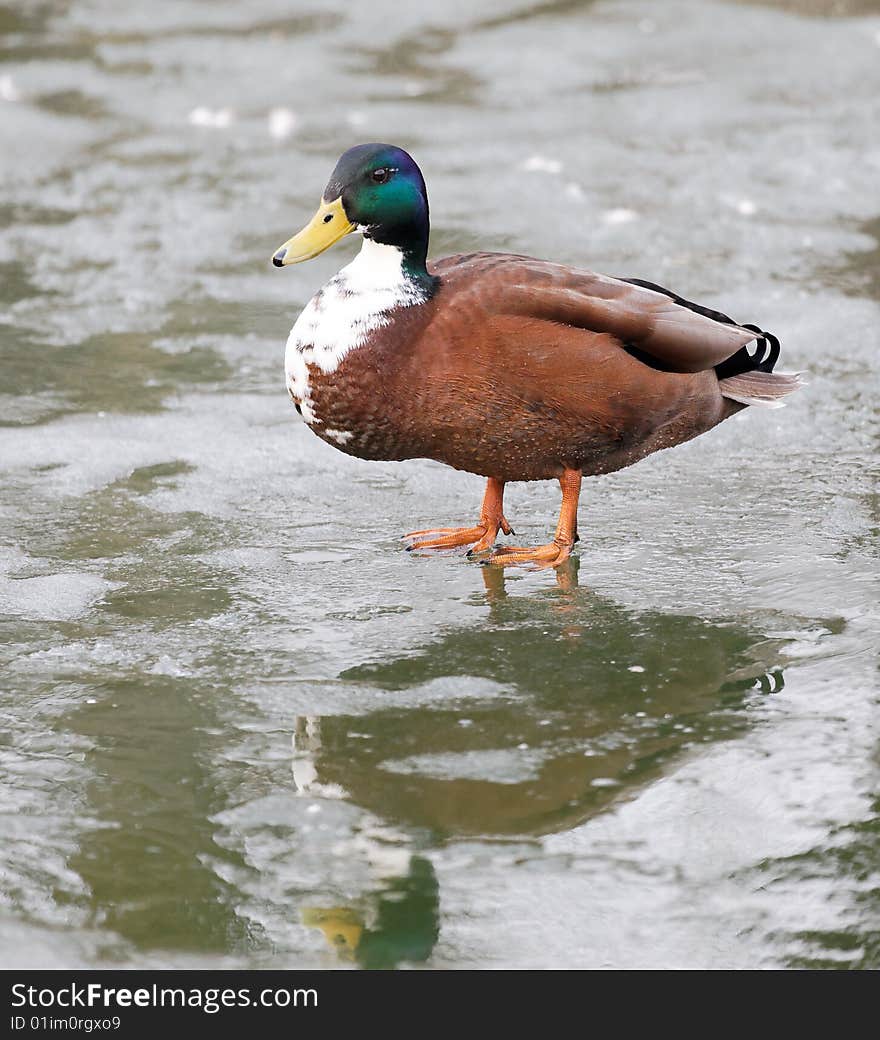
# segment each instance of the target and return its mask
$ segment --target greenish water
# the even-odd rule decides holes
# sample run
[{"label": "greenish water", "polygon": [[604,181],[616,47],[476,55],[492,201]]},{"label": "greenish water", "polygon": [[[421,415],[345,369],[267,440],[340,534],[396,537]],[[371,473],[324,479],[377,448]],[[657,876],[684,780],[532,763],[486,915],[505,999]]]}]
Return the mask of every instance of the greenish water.
[{"label": "greenish water", "polygon": [[[0,7],[0,966],[21,966],[844,967],[880,967],[880,728],[878,724],[878,434],[880,5],[865,2],[444,4],[100,3]],[[456,557],[413,559],[397,541],[401,531],[474,517],[482,482],[428,462],[366,464],[334,452],[306,430],[283,391],[282,346],[297,311],[355,248],[345,244],[301,269],[274,271],[267,258],[310,215],[339,152],[370,138],[401,143],[421,162],[431,192],[434,255],[475,248],[511,249],[656,281],[780,334],[787,368],[809,371],[810,386],[784,411],[750,411],[695,442],[584,486],[578,558],[558,573],[493,572]],[[540,484],[511,486],[507,513],[524,542],[542,540],[556,521],[557,489]]]}]

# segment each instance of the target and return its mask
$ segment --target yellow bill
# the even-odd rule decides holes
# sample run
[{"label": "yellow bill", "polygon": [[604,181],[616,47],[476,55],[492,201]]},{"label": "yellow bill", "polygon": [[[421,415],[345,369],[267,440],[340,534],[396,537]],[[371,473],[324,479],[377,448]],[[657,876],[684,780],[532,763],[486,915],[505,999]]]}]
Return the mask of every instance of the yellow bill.
[{"label": "yellow bill", "polygon": [[306,926],[321,929],[329,945],[343,955],[353,956],[359,945],[364,931],[364,922],[361,914],[351,908],[344,907],[340,908],[302,908],[301,913],[303,922]]},{"label": "yellow bill", "polygon": [[305,261],[317,256],[355,228],[346,215],[341,198],[328,202],[323,201],[311,221],[299,232],[282,245],[271,258],[276,268]]}]

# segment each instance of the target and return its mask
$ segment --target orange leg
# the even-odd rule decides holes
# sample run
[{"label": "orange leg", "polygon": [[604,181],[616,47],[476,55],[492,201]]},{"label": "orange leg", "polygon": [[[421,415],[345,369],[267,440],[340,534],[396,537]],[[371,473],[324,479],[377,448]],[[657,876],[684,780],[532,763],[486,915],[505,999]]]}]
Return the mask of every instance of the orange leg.
[{"label": "orange leg", "polygon": [[504,483],[493,478],[489,478],[481,509],[479,520],[475,526],[466,528],[439,528],[414,531],[403,536],[410,544],[406,547],[408,551],[435,550],[448,550],[470,545],[472,553],[488,551],[494,544],[500,529],[505,535],[514,533],[503,513],[503,497]]},{"label": "orange leg", "polygon": [[549,544],[532,549],[520,547],[506,547],[495,550],[487,559],[486,563],[504,566],[526,563],[531,563],[540,568],[559,566],[569,559],[577,534],[577,512],[582,476],[579,470],[566,469],[560,479],[562,494],[562,502],[559,519],[554,540]]}]

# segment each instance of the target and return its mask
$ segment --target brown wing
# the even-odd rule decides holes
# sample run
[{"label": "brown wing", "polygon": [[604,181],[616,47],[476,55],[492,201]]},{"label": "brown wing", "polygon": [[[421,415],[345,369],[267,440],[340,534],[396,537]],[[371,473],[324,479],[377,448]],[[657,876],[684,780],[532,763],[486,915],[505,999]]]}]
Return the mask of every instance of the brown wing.
[{"label": "brown wing", "polygon": [[715,319],[677,302],[671,295],[641,285],[587,271],[525,257],[506,254],[483,253],[448,257],[433,265],[434,273],[466,293],[466,285],[483,296],[484,303],[494,314],[542,320],[597,333],[610,334],[627,347],[635,348],[674,372],[698,372],[713,369],[759,336],[756,332],[725,321],[722,314]]}]

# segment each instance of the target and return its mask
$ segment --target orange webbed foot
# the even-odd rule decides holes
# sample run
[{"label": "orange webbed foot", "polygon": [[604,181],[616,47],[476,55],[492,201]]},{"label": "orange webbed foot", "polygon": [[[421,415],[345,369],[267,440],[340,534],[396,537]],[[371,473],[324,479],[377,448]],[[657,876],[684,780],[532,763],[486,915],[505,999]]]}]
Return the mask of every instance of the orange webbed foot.
[{"label": "orange webbed foot", "polygon": [[567,562],[571,556],[572,542],[554,541],[545,545],[532,548],[522,547],[500,547],[490,554],[483,562],[487,565],[505,566],[528,565],[535,569],[556,568]]},{"label": "orange webbed foot", "polygon": [[499,548],[492,552],[484,562],[488,565],[506,566],[525,565],[538,569],[556,568],[566,563],[570,558],[573,545],[578,538],[577,531],[577,511],[582,475],[578,470],[566,469],[560,479],[560,484],[563,498],[555,537],[553,541],[545,545],[534,548],[510,547]]},{"label": "orange webbed foot", "polygon": [[483,540],[488,532],[481,526],[469,527],[428,529],[411,532],[403,536],[404,540],[408,542],[406,546],[407,551],[448,550],[470,546]]},{"label": "orange webbed foot", "polygon": [[489,477],[479,519],[473,527],[448,527],[418,530],[404,535],[403,539],[409,543],[406,547],[408,551],[418,552],[427,551],[446,551],[471,546],[470,554],[488,552],[493,546],[500,530],[507,534],[513,533],[510,525],[503,513],[503,482]]},{"label": "orange webbed foot", "polygon": [[409,543],[406,547],[407,551],[444,551],[470,546],[469,554],[479,553],[489,551],[495,543],[499,529],[506,534],[514,533],[506,518],[502,516],[497,523],[483,521],[472,527],[451,527],[427,529],[410,532],[404,535],[403,539]]}]

